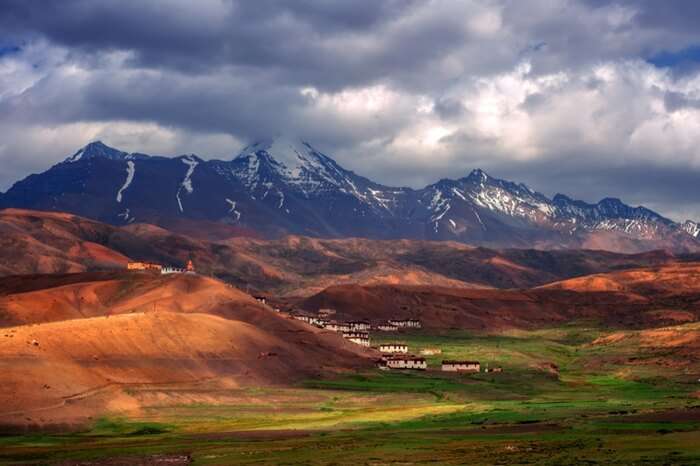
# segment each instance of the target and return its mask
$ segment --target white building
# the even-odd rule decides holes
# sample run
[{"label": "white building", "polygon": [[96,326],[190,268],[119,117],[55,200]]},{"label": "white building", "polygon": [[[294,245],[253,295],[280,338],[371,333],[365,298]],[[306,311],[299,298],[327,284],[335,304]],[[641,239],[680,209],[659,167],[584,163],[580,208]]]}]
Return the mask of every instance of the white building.
[{"label": "white building", "polygon": [[332,321],[327,323],[325,327],[326,329],[338,332],[348,332],[352,330],[349,324],[342,322],[338,322]]},{"label": "white building", "polygon": [[388,324],[380,324],[375,328],[379,331],[388,332],[394,332],[398,331],[398,327],[394,325]]},{"label": "white building", "polygon": [[441,367],[442,371],[455,372],[480,372],[480,363],[477,361],[466,361],[444,360]]},{"label": "white building", "polygon": [[165,275],[166,274],[180,274],[188,272],[183,268],[179,268],[170,266],[165,266],[161,268],[161,274]]},{"label": "white building", "polygon": [[386,359],[384,364],[387,368],[392,369],[402,369],[427,370],[427,363],[425,358],[413,356],[397,355]]},{"label": "white building", "polygon": [[371,329],[371,326],[369,322],[363,321],[349,321],[351,322],[347,322],[347,323],[352,331],[367,331]]},{"label": "white building", "polygon": [[369,347],[370,343],[369,334],[365,332],[351,331],[349,332],[343,332],[343,337],[347,340],[365,347]]},{"label": "white building", "polygon": [[394,354],[398,353],[407,354],[408,352],[408,347],[406,344],[394,343],[388,343],[384,344],[379,344],[379,351],[383,353],[387,353]]},{"label": "white building", "polygon": [[403,319],[401,320],[389,320],[389,325],[395,326],[399,328],[422,328],[421,324],[419,320],[411,319]]}]

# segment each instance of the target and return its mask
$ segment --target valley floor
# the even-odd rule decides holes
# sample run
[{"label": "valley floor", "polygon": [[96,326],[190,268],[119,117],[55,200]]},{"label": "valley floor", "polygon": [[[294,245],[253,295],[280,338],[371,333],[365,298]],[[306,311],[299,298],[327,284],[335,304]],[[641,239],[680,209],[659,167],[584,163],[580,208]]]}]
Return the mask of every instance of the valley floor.
[{"label": "valley floor", "polygon": [[[33,433],[0,437],[0,464],[170,464],[228,465],[233,464],[368,464],[372,465],[451,464],[539,464],[700,465],[700,366],[696,360],[699,325],[687,324],[656,331],[613,331],[580,324],[537,331],[514,331],[490,335],[450,332],[433,335],[421,332],[384,337],[373,342],[401,340],[415,353],[426,347],[442,349],[442,354],[427,357],[431,368],[425,372],[391,372],[372,370],[321,380],[309,380],[295,388],[226,388],[212,380],[211,384],[158,386],[138,385],[122,388],[142,406],[138,411],[116,412],[95,421],[91,428],[70,434]],[[445,374],[438,371],[441,359],[478,359],[483,365],[503,366],[503,373]]]}]

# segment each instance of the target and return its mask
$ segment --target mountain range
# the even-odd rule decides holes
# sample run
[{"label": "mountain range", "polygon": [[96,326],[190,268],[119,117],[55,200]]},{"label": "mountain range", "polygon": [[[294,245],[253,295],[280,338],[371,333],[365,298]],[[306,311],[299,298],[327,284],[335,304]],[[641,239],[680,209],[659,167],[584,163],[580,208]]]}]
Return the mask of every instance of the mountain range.
[{"label": "mountain range", "polygon": [[230,226],[233,234],[275,238],[290,234],[330,238],[345,238],[450,240],[489,247],[584,248],[634,252],[663,248],[679,251],[700,251],[700,226],[691,220],[680,224],[644,207],[632,207],[615,198],[605,198],[594,205],[558,193],[552,199],[522,184],[495,178],[478,168],[460,179],[443,179],[421,189],[385,186],[346,169],[304,140],[274,138],[249,145],[230,161],[205,160],[193,154],[167,157],[120,151],[97,141],[89,144],[43,173],[31,175],[15,184],[0,197],[0,206],[69,212],[117,225],[151,223],[171,227],[178,225],[206,229],[213,224]]}]

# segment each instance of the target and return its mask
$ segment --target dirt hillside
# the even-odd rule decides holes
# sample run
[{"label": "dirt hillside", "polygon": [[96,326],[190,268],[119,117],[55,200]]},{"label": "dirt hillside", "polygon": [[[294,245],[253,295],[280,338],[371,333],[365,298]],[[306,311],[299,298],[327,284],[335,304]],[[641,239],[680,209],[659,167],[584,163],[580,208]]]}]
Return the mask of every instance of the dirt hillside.
[{"label": "dirt hillside", "polygon": [[[242,309],[248,307],[256,308],[261,307],[252,297],[220,281],[198,275],[179,274],[167,275],[127,272],[91,273],[45,276],[0,278],[0,326],[48,322],[116,314],[165,310],[177,312],[211,312],[222,303],[234,303]],[[33,288],[24,292],[29,285]],[[20,292],[13,292],[13,286]]]},{"label": "dirt hillside", "polygon": [[11,430],[22,426],[49,427],[64,424],[78,426],[101,414],[140,409],[138,402],[128,395],[128,386],[135,384],[197,384],[208,382],[217,387],[288,385],[311,377],[318,378],[338,372],[370,367],[377,354],[347,341],[336,333],[318,329],[275,312],[246,294],[220,281],[196,275],[161,275],[121,272],[102,274],[91,273],[0,279],[0,371],[3,375],[0,387],[0,424]]}]

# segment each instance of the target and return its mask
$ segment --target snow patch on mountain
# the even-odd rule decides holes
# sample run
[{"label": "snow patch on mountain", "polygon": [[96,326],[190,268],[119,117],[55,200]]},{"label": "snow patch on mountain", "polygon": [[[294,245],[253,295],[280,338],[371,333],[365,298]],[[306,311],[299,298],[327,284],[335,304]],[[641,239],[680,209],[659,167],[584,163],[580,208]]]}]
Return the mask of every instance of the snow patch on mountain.
[{"label": "snow patch on mountain", "polygon": [[73,156],[68,157],[65,161],[65,162],[69,163],[73,163],[79,161],[82,157],[85,150],[85,148],[82,148],[76,152]]},{"label": "snow patch on mountain", "polygon": [[176,197],[178,204],[180,212],[184,212],[181,199],[180,194],[183,188],[188,194],[192,194],[194,190],[193,187],[191,178],[199,161],[192,155],[186,156],[180,159],[184,164],[188,165],[188,167],[181,185],[176,194]]},{"label": "snow patch on mountain", "polygon": [[133,180],[135,173],[135,163],[129,159],[127,162],[127,174],[126,179],[124,183],[117,193],[116,198],[117,203],[121,203],[122,199],[122,195],[125,190],[129,187]]},{"label": "snow patch on mountain", "polygon": [[129,208],[126,208],[123,212],[117,215],[117,217],[122,218],[123,221],[127,223],[132,223],[135,221],[135,217],[131,217]]},{"label": "snow patch on mountain", "polygon": [[228,198],[224,199],[229,205],[230,207],[228,212],[234,215],[236,221],[240,220],[241,216],[241,212],[237,210],[236,211],[237,202],[232,200]]}]

